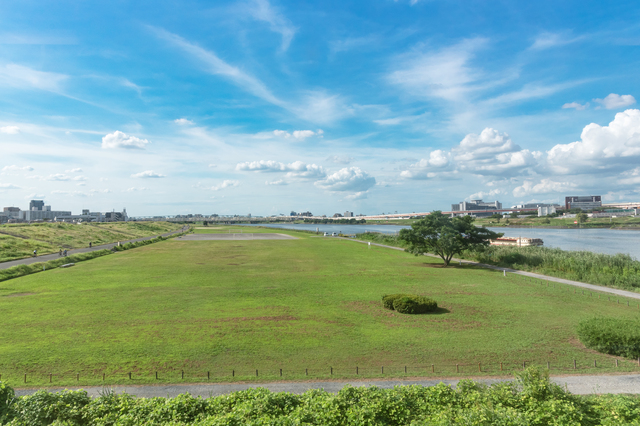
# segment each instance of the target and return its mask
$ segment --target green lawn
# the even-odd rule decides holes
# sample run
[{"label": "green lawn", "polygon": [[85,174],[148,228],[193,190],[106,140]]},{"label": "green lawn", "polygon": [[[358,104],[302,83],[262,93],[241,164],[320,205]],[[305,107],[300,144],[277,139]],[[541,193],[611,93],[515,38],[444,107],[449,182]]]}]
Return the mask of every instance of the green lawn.
[{"label": "green lawn", "polygon": [[[52,270],[0,283],[0,374],[14,386],[23,386],[25,372],[28,385],[47,385],[52,372],[52,385],[101,384],[103,372],[108,383],[156,383],[155,372],[159,374],[158,382],[190,382],[212,381],[254,380],[258,368],[260,380],[279,380],[282,367],[283,379],[354,378],[357,365],[359,376],[374,377],[392,377],[412,376],[500,375],[500,361],[507,375],[525,362],[543,365],[550,361],[553,373],[597,373],[638,370],[637,363],[621,360],[616,370],[614,358],[587,350],[577,341],[575,328],[580,320],[594,316],[637,317],[637,301],[627,308],[627,300],[585,295],[569,286],[548,287],[543,283],[469,266],[442,268],[436,259],[414,256],[395,250],[373,247],[342,239],[284,230],[276,232],[297,236],[298,240],[200,241],[170,240],[77,264],[72,268]],[[442,309],[438,314],[409,316],[382,309],[380,300],[383,293],[420,293],[436,299]],[[238,227],[212,228],[195,232],[227,232]],[[572,370],[576,358],[578,370]]]}]

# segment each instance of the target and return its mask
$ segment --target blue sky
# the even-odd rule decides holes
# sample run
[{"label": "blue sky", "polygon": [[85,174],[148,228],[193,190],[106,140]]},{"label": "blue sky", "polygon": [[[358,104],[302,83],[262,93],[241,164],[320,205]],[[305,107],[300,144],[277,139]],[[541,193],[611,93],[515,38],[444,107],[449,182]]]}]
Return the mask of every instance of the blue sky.
[{"label": "blue sky", "polygon": [[565,195],[603,195],[606,201],[636,201],[640,199],[640,107],[637,102],[639,80],[640,8],[636,2],[371,0],[365,2],[248,0],[223,2],[174,1],[132,2],[4,2],[0,4],[0,195],[2,206],[26,207],[31,198],[43,199],[55,209],[106,211],[126,207],[130,215],[201,213],[270,215],[297,210],[329,215],[347,210],[365,214],[448,210],[451,203],[477,198],[500,201],[509,206],[525,202],[561,202]]}]

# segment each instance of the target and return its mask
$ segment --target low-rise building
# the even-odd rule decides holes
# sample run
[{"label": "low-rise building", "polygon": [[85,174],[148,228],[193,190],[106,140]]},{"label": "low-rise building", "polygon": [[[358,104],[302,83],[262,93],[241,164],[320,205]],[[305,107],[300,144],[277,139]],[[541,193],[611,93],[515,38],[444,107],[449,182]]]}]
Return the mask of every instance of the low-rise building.
[{"label": "low-rise building", "polygon": [[579,208],[585,210],[590,210],[596,208],[602,207],[601,196],[597,196],[569,196],[565,197],[565,208],[568,210],[574,208]]}]

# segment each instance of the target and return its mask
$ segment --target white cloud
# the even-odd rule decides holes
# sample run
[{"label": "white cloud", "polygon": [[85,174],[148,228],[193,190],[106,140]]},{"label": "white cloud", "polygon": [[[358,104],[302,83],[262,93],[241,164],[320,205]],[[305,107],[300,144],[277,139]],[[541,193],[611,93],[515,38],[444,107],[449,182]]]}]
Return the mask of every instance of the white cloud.
[{"label": "white cloud", "polygon": [[287,185],[289,184],[285,181],[281,179],[279,180],[271,181],[267,181],[264,183],[268,186],[274,185],[275,186]]},{"label": "white cloud", "polygon": [[631,95],[620,95],[613,93],[611,93],[603,99],[593,99],[593,101],[601,104],[604,108],[609,109],[617,109],[626,107],[636,103],[635,98]]},{"label": "white cloud", "polygon": [[3,126],[5,127],[0,127],[0,133],[11,134],[15,134],[19,133],[20,130],[19,127],[15,126]]},{"label": "white cloud", "polygon": [[52,181],[67,181],[71,180],[71,177],[67,175],[58,173],[59,174],[52,174],[45,178],[45,180]]},{"label": "white cloud", "polygon": [[50,192],[53,193],[51,194],[70,196],[83,198],[89,196],[85,193],[80,191],[71,191],[55,190]]},{"label": "white cloud", "polygon": [[281,130],[274,130],[273,133],[275,136],[280,137],[287,139],[291,139],[292,138],[298,141],[303,141],[308,138],[314,136],[322,137],[324,131],[320,129],[315,132],[311,130],[296,130],[291,133]]},{"label": "white cloud", "polygon": [[579,103],[575,102],[570,102],[572,103],[566,103],[561,107],[564,109],[568,109],[573,108],[579,111],[584,110],[588,108],[590,104],[588,102],[583,105]]},{"label": "white cloud", "polygon": [[240,185],[240,182],[237,180],[224,180],[221,184],[217,185],[211,187],[211,190],[216,191],[227,188],[236,187]]},{"label": "white cloud", "polygon": [[216,168],[217,166],[217,164],[214,164],[212,163],[207,166],[210,168]]},{"label": "white cloud", "polygon": [[26,199],[44,199],[45,197],[45,195],[41,194],[33,193],[23,197]]},{"label": "white cloud", "polygon": [[77,176],[72,178],[73,181],[85,181],[88,179],[84,176]]},{"label": "white cloud", "polygon": [[354,115],[354,108],[346,105],[345,101],[341,96],[328,94],[323,91],[309,91],[299,106],[288,108],[292,111],[305,120],[318,123],[329,123]]},{"label": "white cloud", "polygon": [[107,189],[91,189],[90,192],[93,193],[111,193],[111,190]]},{"label": "white cloud", "polygon": [[140,139],[134,136],[130,136],[120,131],[115,131],[115,132],[108,134],[102,138],[102,149],[113,149],[117,148],[132,149],[144,149],[149,142],[148,140],[144,139]]},{"label": "white cloud", "polygon": [[486,45],[486,40],[481,38],[465,40],[455,45],[436,52],[420,53],[414,53],[404,60],[401,57],[397,70],[388,75],[391,82],[402,87],[411,94],[457,101],[462,99],[466,93],[476,89],[472,84],[480,79],[481,75],[470,67],[469,63],[476,51]]},{"label": "white cloud", "polygon": [[489,199],[493,199],[501,195],[503,195],[507,193],[505,190],[501,189],[493,189],[487,192],[483,191],[481,191],[473,194],[468,197],[467,196],[467,200]]},{"label": "white cloud", "polygon": [[584,37],[570,37],[566,34],[544,32],[544,33],[539,34],[530,48],[534,50],[544,50],[549,48],[562,46],[576,42],[582,39]]},{"label": "white cloud", "polygon": [[315,164],[307,164],[301,161],[297,161],[287,165],[287,169],[289,172],[284,176],[287,178],[292,178],[315,179],[326,177],[326,173],[322,166],[319,166]]},{"label": "white cloud", "polygon": [[33,167],[29,166],[22,166],[22,167],[15,165],[11,165],[9,166],[5,166],[2,168],[2,172],[13,171],[33,171],[34,169]]},{"label": "white cloud", "polygon": [[128,192],[132,192],[145,191],[149,189],[145,187],[144,187],[131,187],[127,189],[124,191]]},{"label": "white cloud", "polygon": [[67,173],[79,173],[83,171],[81,168],[72,168],[74,169],[66,170],[64,171]]},{"label": "white cloud", "polygon": [[513,195],[516,197],[522,197],[534,194],[560,193],[564,193],[571,190],[577,186],[575,183],[569,182],[560,182],[549,179],[543,179],[535,185],[532,180],[525,180],[521,186],[516,187],[513,191]]},{"label": "white cloud", "polygon": [[84,182],[80,182],[75,185],[77,186],[86,186],[86,183]]},{"label": "white cloud", "polygon": [[301,178],[313,179],[325,177],[326,173],[322,167],[315,164],[307,164],[301,161],[297,161],[287,164],[270,160],[259,160],[261,161],[247,162],[236,164],[236,170],[241,171],[266,172],[287,172],[285,177],[290,178]]},{"label": "white cloud", "polygon": [[162,178],[166,177],[166,175],[160,174],[155,172],[151,170],[147,170],[149,171],[145,171],[131,175],[131,177],[136,178]]},{"label": "white cloud", "polygon": [[362,200],[363,199],[367,199],[368,197],[368,191],[362,191],[351,194],[350,194],[345,197],[345,199],[352,201]]},{"label": "white cloud", "polygon": [[174,120],[174,124],[175,123],[182,126],[183,125],[194,125],[195,123],[191,120],[189,120],[185,118],[181,118]]},{"label": "white cloud", "polygon": [[287,107],[286,103],[278,98],[266,87],[262,81],[238,68],[231,65],[221,59],[214,53],[187,41],[184,38],[161,29],[150,27],[160,37],[177,46],[185,52],[200,60],[205,65],[211,74],[224,76],[246,91],[270,103],[283,107]]},{"label": "white cloud", "polygon": [[480,135],[468,134],[457,147],[452,148],[457,170],[477,174],[485,175],[508,174],[521,174],[525,168],[536,165],[538,160],[543,154],[522,149],[512,141],[508,134],[499,132],[491,128],[485,128]]},{"label": "white cloud", "polygon": [[332,155],[334,156],[330,156],[325,160],[338,164],[348,164],[355,159],[353,157]]},{"label": "white cloud", "polygon": [[16,185],[4,183],[5,184],[0,183],[0,189],[6,190],[9,189],[20,189],[20,187],[16,186]]},{"label": "white cloud", "polygon": [[433,150],[430,154],[428,159],[422,159],[417,163],[410,165],[408,169],[401,172],[401,177],[411,179],[427,179],[437,177],[437,172],[445,169],[450,165],[451,157],[451,153],[441,150]]},{"label": "white cloud", "polygon": [[547,152],[547,162],[550,168],[557,173],[563,174],[568,173],[600,173],[609,169],[622,171],[630,165],[635,166],[640,159],[640,109],[630,109],[616,114],[614,120],[604,127],[594,123],[585,126],[581,134],[581,140],[567,144],[557,144]]},{"label": "white cloud", "polygon": [[315,185],[323,189],[331,191],[365,192],[376,184],[376,180],[358,167],[350,167],[348,168],[344,168],[326,177],[325,179],[315,182]]},{"label": "white cloud", "polygon": [[4,66],[0,66],[0,81],[16,87],[29,87],[47,91],[56,92],[60,92],[60,83],[69,78],[66,75],[48,72],[39,71],[20,65],[11,63]]},{"label": "white cloud", "polygon": [[282,172],[287,170],[287,166],[283,163],[270,160],[261,160],[259,161],[247,162],[236,164],[236,170],[241,171],[248,171],[271,172]]},{"label": "white cloud", "polygon": [[269,24],[271,31],[278,33],[282,36],[281,51],[285,52],[288,48],[295,34],[296,29],[288,19],[274,9],[267,0],[252,0],[252,7],[248,7],[248,11],[253,18],[260,21],[266,22]]}]

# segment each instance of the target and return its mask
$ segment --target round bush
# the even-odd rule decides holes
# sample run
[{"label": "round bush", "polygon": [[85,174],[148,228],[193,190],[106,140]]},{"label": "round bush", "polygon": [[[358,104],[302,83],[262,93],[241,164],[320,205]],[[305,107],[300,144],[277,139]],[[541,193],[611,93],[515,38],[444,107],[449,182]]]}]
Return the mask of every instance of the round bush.
[{"label": "round bush", "polygon": [[577,328],[578,337],[585,346],[598,352],[630,358],[637,359],[640,355],[640,322],[636,320],[611,318],[593,318],[581,322]]},{"label": "round bush", "polygon": [[407,294],[393,294],[383,296],[383,305],[386,309],[395,310],[400,313],[407,314],[421,314],[435,311],[437,308],[437,303],[433,300],[423,296]]}]

